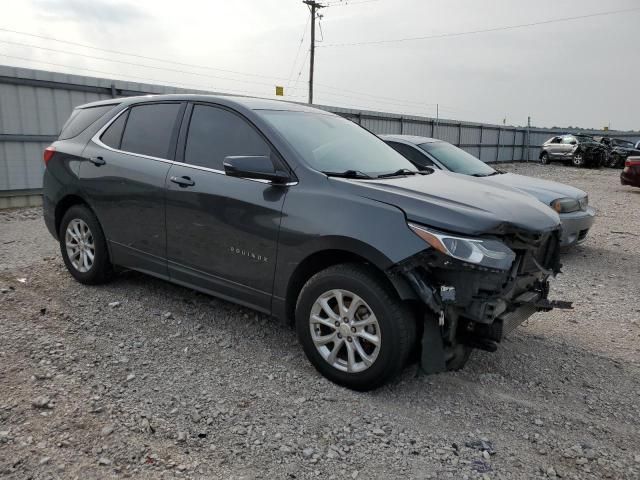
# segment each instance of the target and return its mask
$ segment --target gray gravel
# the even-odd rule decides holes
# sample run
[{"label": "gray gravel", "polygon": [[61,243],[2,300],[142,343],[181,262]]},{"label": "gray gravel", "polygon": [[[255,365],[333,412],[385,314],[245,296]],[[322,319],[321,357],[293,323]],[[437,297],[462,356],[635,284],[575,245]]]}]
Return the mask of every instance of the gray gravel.
[{"label": "gray gravel", "polygon": [[565,272],[553,285],[553,297],[575,301],[575,311],[535,315],[493,354],[476,352],[465,371],[417,378],[415,366],[408,367],[399,381],[372,393],[357,393],[337,387],[321,378],[305,359],[291,329],[255,312],[135,273],[124,273],[107,286],[89,287],[78,284],[68,275],[36,209],[0,212],[0,292],[0,398],[0,477],[5,478],[346,478],[512,478],[637,479],[640,475],[640,307],[637,301],[640,269],[640,190],[619,186],[618,171],[576,170],[568,167],[525,165],[504,167],[512,171],[563,181],[587,190],[599,216],[588,242],[564,256]]}]

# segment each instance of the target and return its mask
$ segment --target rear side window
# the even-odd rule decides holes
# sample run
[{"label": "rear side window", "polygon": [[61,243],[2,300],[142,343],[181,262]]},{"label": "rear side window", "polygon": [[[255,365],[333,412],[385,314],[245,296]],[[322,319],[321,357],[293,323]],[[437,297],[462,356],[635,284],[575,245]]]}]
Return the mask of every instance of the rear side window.
[{"label": "rear side window", "polygon": [[201,105],[195,105],[191,119],[185,150],[185,162],[191,164],[218,170],[224,170],[223,163],[225,157],[232,156],[270,155],[270,147],[251,125],[241,117],[224,109]]},{"label": "rear side window", "polygon": [[130,110],[121,142],[120,149],[127,152],[135,153],[164,159],[171,158],[169,150],[171,144],[177,117],[181,105],[177,103],[171,104],[150,104],[135,106]]},{"label": "rear side window", "polygon": [[124,129],[129,112],[127,111],[119,116],[105,131],[101,137],[101,141],[106,145],[112,148],[116,149],[120,149],[121,142]]},{"label": "rear side window", "polygon": [[76,108],[71,115],[63,127],[59,137],[60,140],[70,139],[78,135],[115,106],[116,105],[111,104],[109,105],[105,105],[87,108]]}]

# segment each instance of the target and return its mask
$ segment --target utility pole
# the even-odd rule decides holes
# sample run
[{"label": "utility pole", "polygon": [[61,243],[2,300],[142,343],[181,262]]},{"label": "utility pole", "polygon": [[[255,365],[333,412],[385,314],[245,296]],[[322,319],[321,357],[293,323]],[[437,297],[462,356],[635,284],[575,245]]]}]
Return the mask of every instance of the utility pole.
[{"label": "utility pole", "polygon": [[530,160],[530,149],[531,145],[530,138],[531,118],[532,117],[528,116],[527,125],[527,129],[526,133],[527,139],[527,146],[526,161],[529,162]]},{"label": "utility pole", "polygon": [[311,27],[310,50],[310,63],[309,82],[308,103],[311,104],[313,103],[313,91],[314,69],[315,43],[315,30],[316,16],[317,10],[325,6],[314,0],[303,0],[303,3],[309,7],[311,15]]}]

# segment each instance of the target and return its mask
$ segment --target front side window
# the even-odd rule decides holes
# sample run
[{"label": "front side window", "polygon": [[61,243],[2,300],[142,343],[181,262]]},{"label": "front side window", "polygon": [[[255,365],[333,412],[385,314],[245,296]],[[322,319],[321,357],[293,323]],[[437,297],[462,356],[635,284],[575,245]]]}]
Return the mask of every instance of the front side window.
[{"label": "front side window", "polygon": [[557,144],[561,142],[561,138],[559,137],[553,137],[548,143]]},{"label": "front side window", "polygon": [[492,168],[477,158],[463,150],[449,143],[440,141],[438,142],[419,144],[420,148],[427,152],[449,170],[456,173],[477,176],[486,176],[493,175],[497,172]]},{"label": "front side window", "polygon": [[356,171],[372,176],[394,172],[401,169],[416,171],[416,167],[382,140],[349,120],[330,114],[310,112],[265,110],[256,112],[277,130],[305,162],[313,169],[323,172],[335,172]]},{"label": "front side window", "polygon": [[185,149],[184,161],[189,164],[196,165],[218,170],[224,170],[223,163],[226,156],[269,156],[271,151],[270,146],[247,121],[238,115],[221,108],[195,104],[191,118]]},{"label": "front side window", "polygon": [[168,104],[146,104],[135,106],[130,110],[121,142],[121,150],[128,152],[166,159],[174,157],[169,150],[173,138],[176,121],[181,105],[177,103]]}]

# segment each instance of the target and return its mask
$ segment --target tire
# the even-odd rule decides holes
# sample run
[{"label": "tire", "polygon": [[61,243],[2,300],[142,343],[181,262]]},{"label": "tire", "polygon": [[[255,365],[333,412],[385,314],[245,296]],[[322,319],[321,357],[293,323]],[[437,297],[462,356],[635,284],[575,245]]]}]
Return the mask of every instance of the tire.
[{"label": "tire", "polygon": [[573,166],[579,168],[583,167],[584,165],[584,157],[580,154],[575,154],[572,159],[571,161]]},{"label": "tire", "polygon": [[[342,264],[330,267],[318,273],[309,279],[302,289],[297,300],[295,315],[298,338],[308,359],[321,374],[333,382],[354,390],[365,391],[379,387],[399,374],[404,366],[415,343],[416,321],[411,311],[396,295],[373,268],[357,264]],[[359,305],[351,315],[348,311],[355,300]],[[339,298],[342,298],[343,309],[338,308]],[[349,363],[349,349],[354,352]],[[366,339],[377,340],[377,346]],[[338,311],[344,312],[341,316],[336,315]],[[371,322],[363,327],[362,322]]]},{"label": "tire", "polygon": [[[109,257],[106,240],[98,220],[88,207],[81,205],[74,205],[67,210],[62,219],[58,236],[59,240],[61,253],[66,267],[74,278],[81,283],[91,285],[105,283],[111,278],[113,270]],[[93,260],[90,259],[90,254],[93,254]],[[74,245],[81,245],[75,249]]]},{"label": "tire", "polygon": [[541,162],[543,165],[547,165],[550,163],[550,159],[548,154],[547,152],[543,152],[540,158]]}]

